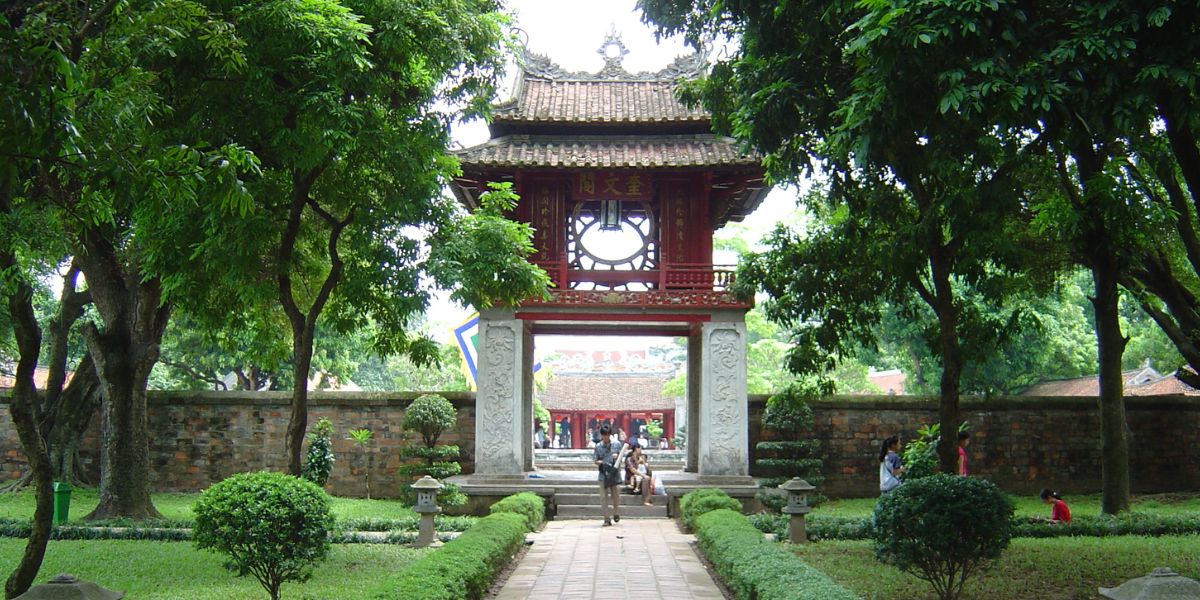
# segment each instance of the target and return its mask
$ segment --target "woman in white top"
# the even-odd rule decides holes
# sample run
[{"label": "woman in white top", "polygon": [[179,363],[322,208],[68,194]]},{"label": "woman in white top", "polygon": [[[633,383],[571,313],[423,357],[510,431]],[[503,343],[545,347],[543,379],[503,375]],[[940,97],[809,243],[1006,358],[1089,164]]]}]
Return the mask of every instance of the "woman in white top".
[{"label": "woman in white top", "polygon": [[881,493],[887,493],[901,485],[900,476],[905,470],[901,463],[898,453],[901,443],[898,435],[894,435],[883,440],[879,455],[880,472],[879,472]]}]

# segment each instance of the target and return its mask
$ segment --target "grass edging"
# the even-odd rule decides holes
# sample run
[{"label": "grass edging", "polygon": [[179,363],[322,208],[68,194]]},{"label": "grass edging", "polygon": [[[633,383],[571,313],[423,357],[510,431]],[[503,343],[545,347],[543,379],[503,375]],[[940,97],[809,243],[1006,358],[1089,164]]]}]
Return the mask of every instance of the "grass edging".
[{"label": "grass edging", "polygon": [[471,527],[456,538],[404,568],[393,578],[385,582],[374,597],[384,599],[423,600],[470,600],[481,598],[488,590],[494,580],[524,543],[526,533],[540,526],[544,518],[544,504],[541,498],[531,493],[526,492],[508,497],[493,505],[492,514],[479,520]]},{"label": "grass edging", "polygon": [[728,587],[739,599],[770,598],[774,600],[858,600],[858,596],[836,583],[822,572],[807,565],[783,546],[766,541],[763,535],[744,515],[729,509],[718,509],[701,515],[694,519],[694,531],[701,550]]},{"label": "grass edging", "polygon": [[[1132,535],[1151,536],[1200,534],[1200,517],[1168,516],[1133,513],[1119,516],[1100,516],[1080,515],[1075,517],[1070,524],[1055,524],[1031,523],[1024,519],[1018,518],[1013,520],[1012,538],[1089,537],[1102,537]],[[874,533],[871,518],[827,517],[809,515],[806,520],[806,533],[810,540],[841,540],[845,541],[873,539]],[[773,533],[780,539],[785,539],[788,516],[760,513],[751,516],[751,523],[762,532]]]}]

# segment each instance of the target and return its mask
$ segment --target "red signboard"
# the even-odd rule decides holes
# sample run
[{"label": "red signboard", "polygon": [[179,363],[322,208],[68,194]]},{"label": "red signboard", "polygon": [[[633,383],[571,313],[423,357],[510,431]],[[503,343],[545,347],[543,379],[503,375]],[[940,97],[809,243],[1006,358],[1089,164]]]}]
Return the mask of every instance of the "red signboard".
[{"label": "red signboard", "polygon": [[652,192],[649,177],[642,173],[627,173],[606,171],[583,172],[575,175],[574,196],[575,200],[590,200],[594,199],[611,200],[649,200],[652,196]]}]

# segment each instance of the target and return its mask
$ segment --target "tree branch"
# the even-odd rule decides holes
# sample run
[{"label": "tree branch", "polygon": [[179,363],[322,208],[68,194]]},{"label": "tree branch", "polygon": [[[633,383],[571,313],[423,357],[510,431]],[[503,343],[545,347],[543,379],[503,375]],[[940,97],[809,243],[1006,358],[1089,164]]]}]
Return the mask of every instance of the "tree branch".
[{"label": "tree branch", "polygon": [[162,364],[178,369],[198,381],[213,384],[215,389],[219,386],[219,391],[225,391],[229,389],[222,379],[203,374],[186,364],[167,360],[165,359],[159,359]]}]

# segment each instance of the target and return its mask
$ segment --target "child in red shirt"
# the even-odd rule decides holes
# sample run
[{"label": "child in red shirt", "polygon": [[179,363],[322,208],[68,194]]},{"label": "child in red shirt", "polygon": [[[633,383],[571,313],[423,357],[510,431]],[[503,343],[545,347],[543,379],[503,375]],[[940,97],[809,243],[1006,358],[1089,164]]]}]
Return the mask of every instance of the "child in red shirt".
[{"label": "child in red shirt", "polygon": [[1041,491],[1040,497],[1044,503],[1052,505],[1052,512],[1051,516],[1048,520],[1039,518],[1038,521],[1054,524],[1069,524],[1071,520],[1070,508],[1058,493],[1046,488]]}]

